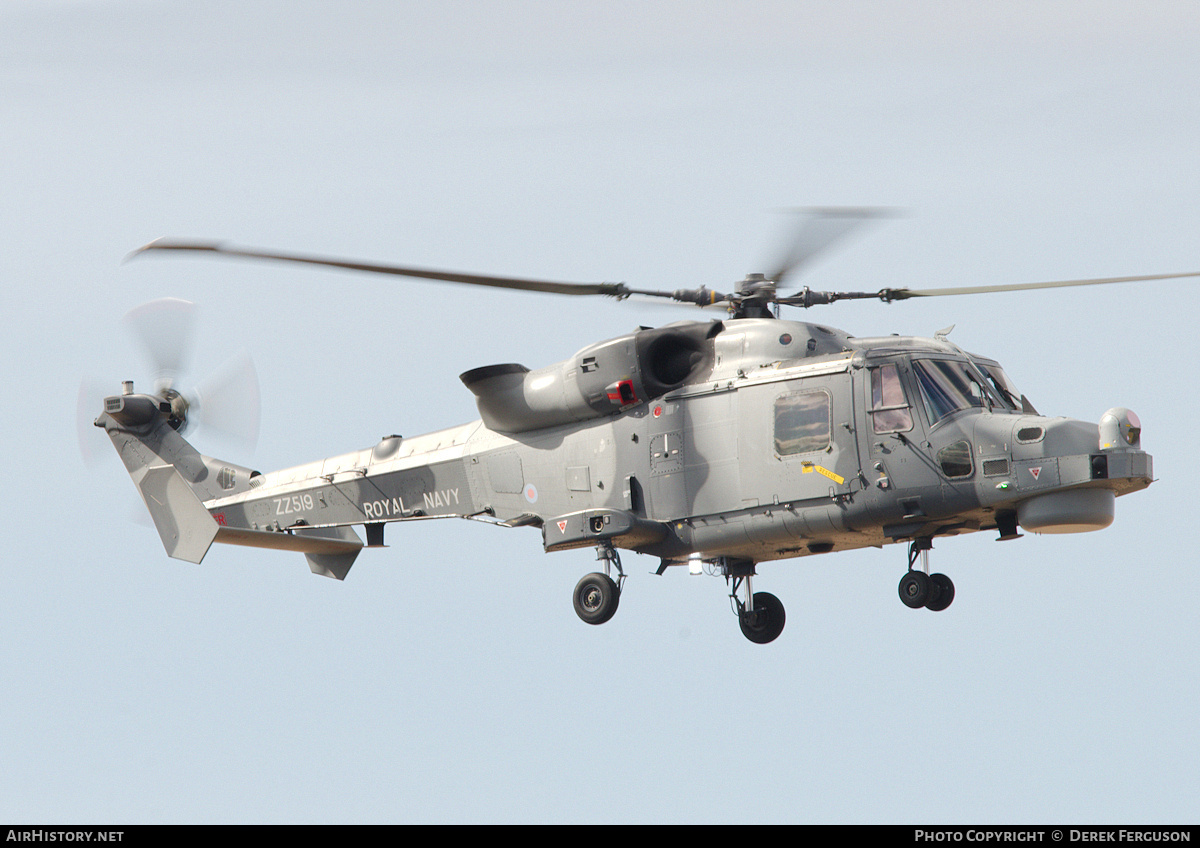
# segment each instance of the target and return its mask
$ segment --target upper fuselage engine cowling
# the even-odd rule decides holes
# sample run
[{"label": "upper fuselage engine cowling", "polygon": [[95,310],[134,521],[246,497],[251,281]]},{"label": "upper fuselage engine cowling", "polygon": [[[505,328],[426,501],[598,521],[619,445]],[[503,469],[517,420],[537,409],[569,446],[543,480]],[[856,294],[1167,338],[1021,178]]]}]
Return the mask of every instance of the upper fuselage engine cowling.
[{"label": "upper fuselage engine cowling", "polygon": [[477,397],[477,405],[485,425],[499,433],[517,433],[553,427],[610,415],[647,402],[692,381],[703,379],[713,369],[713,339],[722,329],[721,321],[703,325],[688,322],[656,329],[643,330],[586,347],[568,360],[533,371],[519,364],[501,364],[472,369],[459,377]]}]

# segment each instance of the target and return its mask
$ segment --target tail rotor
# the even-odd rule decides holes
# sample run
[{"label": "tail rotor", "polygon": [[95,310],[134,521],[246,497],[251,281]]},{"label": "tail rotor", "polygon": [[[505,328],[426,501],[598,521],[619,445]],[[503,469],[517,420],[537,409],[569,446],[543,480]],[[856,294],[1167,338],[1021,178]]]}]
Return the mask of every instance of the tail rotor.
[{"label": "tail rotor", "polygon": [[[257,442],[260,416],[260,396],[257,372],[249,355],[241,351],[201,381],[191,381],[189,371],[196,335],[198,307],[192,302],[176,298],[163,298],[133,308],[123,319],[124,328],[139,344],[147,358],[150,386],[135,386],[130,390],[151,393],[175,430],[218,438],[226,448],[252,454]],[[94,466],[100,454],[91,424],[104,406],[104,398],[123,391],[122,386],[85,377],[80,386],[77,411],[80,452],[86,465]]]}]

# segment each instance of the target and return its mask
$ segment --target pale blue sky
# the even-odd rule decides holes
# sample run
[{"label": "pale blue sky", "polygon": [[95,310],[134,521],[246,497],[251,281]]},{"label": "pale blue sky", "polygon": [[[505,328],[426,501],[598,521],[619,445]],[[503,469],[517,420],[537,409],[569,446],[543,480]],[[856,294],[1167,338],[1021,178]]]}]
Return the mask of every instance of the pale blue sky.
[{"label": "pale blue sky", "polygon": [[998,359],[1043,413],[1094,419],[1115,404],[1137,411],[1159,481],[1118,503],[1115,525],[1099,533],[995,543],[990,532],[936,542],[932,563],[956,581],[955,606],[939,616],[903,608],[895,593],[906,555],[901,546],[763,565],[756,584],[788,605],[787,630],[766,648],[742,638],[720,579],[652,573],[658,562],[633,556],[619,614],[602,628],[579,623],[568,598],[594,553],[542,554],[537,531],[438,521],[391,529],[387,551],[365,551],[344,584],[311,576],[301,555],[219,546],[199,567],[167,559],[152,528],[129,521],[137,494],[115,458],[88,470],[76,449],[76,395],[81,380],[148,379],[120,316],[151,297],[185,297],[202,305],[196,378],[246,348],[262,377],[262,437],[247,465],[270,469],[474,419],[473,399],[456,375],[494,361],[549,365],[593,341],[687,316],[667,307],[567,300],[292,268],[174,258],[121,264],[125,253],[159,235],[192,236],[501,275],[719,289],[769,263],[782,220],[772,210],[797,205],[893,205],[911,212],[817,262],[805,283],[831,289],[984,284],[1199,270],[1200,9],[1192,2],[1097,3],[139,2],[0,2],[0,302],[8,322],[0,358],[7,390],[4,585],[0,630],[0,819],[55,822],[1195,822],[1200,794],[1197,567],[1193,548],[1196,282],[829,307],[809,317],[859,335],[930,334],[952,323],[960,346]]}]

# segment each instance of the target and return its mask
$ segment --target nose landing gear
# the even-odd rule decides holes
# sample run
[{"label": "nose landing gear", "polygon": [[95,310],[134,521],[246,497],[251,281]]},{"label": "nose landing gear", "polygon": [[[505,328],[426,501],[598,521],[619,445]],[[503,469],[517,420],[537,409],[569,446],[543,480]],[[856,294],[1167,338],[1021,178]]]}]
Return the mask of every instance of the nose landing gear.
[{"label": "nose landing gear", "polygon": [[596,572],[584,576],[576,586],[573,595],[573,607],[580,618],[586,623],[597,625],[607,622],[615,613],[619,604],[620,593],[616,582],[603,573]]},{"label": "nose landing gear", "polygon": [[[929,574],[928,552],[932,547],[932,538],[915,539],[909,546],[908,570],[899,583],[898,590],[901,601],[910,608],[926,608],[933,611],[943,611],[952,603],[955,593],[954,584],[946,575],[939,573]],[[921,570],[913,570],[919,555],[922,563]]]}]

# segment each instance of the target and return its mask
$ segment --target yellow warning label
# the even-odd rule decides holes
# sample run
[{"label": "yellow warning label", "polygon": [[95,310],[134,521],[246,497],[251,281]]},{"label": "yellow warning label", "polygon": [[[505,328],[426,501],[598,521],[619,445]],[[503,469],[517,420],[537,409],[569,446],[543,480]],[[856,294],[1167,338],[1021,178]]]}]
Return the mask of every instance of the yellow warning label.
[{"label": "yellow warning label", "polygon": [[804,462],[802,473],[810,473],[815,471],[840,485],[845,482],[843,477],[824,467],[808,462]]}]

